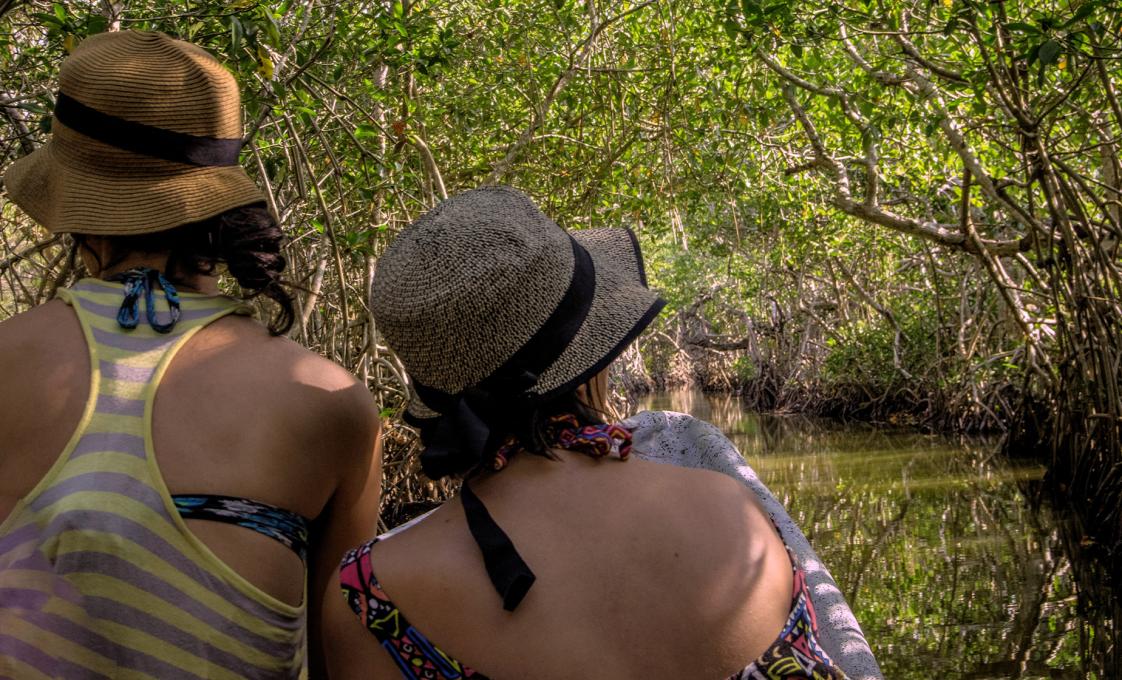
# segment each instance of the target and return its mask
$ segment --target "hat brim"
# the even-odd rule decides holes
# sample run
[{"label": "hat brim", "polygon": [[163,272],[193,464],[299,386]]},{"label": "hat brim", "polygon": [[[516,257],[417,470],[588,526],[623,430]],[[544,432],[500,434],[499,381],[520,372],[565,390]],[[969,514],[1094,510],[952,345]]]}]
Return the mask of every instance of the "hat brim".
[{"label": "hat brim", "polygon": [[[53,233],[74,233],[104,235],[131,235],[157,232],[209,218],[233,208],[263,201],[264,196],[241,166],[200,167],[181,164],[123,151],[86,138],[90,155],[100,153],[100,160],[95,163],[78,162],[61,153],[55,138],[32,153],[13,162],[4,173],[4,187],[10,199],[33,219]],[[73,131],[59,129],[55,133],[76,135]]]},{"label": "hat brim", "polygon": [[[658,315],[666,302],[648,288],[638,241],[630,230],[619,228],[598,228],[575,231],[570,233],[591,255],[595,271],[595,293],[587,316],[571,342],[558,359],[543,372],[532,392],[545,399],[567,392],[588,381],[614,361]],[[423,420],[441,415],[428,406],[413,392],[406,412],[413,418]]]}]

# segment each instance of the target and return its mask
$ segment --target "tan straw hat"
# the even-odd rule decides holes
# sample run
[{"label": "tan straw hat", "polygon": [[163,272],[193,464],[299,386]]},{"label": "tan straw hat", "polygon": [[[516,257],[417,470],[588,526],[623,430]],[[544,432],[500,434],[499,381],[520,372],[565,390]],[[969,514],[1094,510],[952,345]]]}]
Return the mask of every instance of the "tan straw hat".
[{"label": "tan straw hat", "polygon": [[262,194],[238,162],[242,131],[238,86],[232,75],[204,49],[156,32],[125,31],[95,35],[83,40],[60,67],[60,89],[52,122],[52,139],[43,147],[11,164],[4,175],[4,186],[12,201],[52,232],[115,235],[151,233],[202,220],[233,208],[265,200]]},{"label": "tan straw hat", "polygon": [[432,418],[447,411],[450,399],[470,388],[486,387],[489,391],[519,391],[540,400],[576,388],[604,368],[653,320],[665,303],[647,287],[639,246],[630,230],[604,228],[567,232],[547,217],[525,195],[511,188],[492,186],[466,192],[446,200],[405,229],[379,259],[370,303],[379,329],[403,363],[414,382],[415,394],[407,410],[414,419]]}]

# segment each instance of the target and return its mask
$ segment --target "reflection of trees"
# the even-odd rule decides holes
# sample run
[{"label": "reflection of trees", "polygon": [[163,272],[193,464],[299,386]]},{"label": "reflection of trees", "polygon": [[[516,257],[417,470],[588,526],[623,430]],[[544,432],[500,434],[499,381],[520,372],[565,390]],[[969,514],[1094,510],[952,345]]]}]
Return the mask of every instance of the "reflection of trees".
[{"label": "reflection of trees", "polygon": [[[1048,503],[1040,503],[1042,514],[1047,514],[1066,555],[1070,557],[1073,577],[1080,589],[1075,604],[1080,612],[1083,623],[1078,629],[1081,645],[1091,650],[1088,656],[1099,677],[1122,677],[1122,593],[1117,589],[1122,588],[1122,575],[1109,572],[1105,565],[1110,564],[1110,555],[1103,555],[1102,546],[1087,540],[1080,516],[1069,507],[1052,508]],[[1030,496],[1039,496],[1042,489],[1038,484],[1026,489]]]},{"label": "reflection of trees", "polygon": [[734,397],[708,398],[696,392],[667,407],[688,412],[717,424],[730,436],[810,538],[854,607],[887,677],[1047,678],[1117,677],[1094,645],[1081,644],[1081,634],[1102,635],[1103,621],[1091,628],[1076,611],[1076,579],[1065,554],[1061,534],[1049,512],[1033,508],[1018,489],[1018,480],[1039,477],[1038,469],[1011,466],[985,442],[955,444],[933,437],[789,417],[769,417],[743,413]]}]

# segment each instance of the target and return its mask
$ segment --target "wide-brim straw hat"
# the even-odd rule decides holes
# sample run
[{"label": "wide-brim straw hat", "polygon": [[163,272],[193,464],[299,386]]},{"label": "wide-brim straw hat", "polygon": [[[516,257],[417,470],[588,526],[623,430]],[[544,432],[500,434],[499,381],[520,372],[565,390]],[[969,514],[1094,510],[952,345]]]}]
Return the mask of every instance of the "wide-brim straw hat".
[{"label": "wide-brim straw hat", "polygon": [[[565,325],[565,317],[577,308],[575,333],[533,378],[526,393],[544,399],[573,389],[601,371],[624,350],[659,313],[664,303],[647,285],[641,254],[633,232],[622,228],[597,228],[567,232],[539,210],[528,197],[513,188],[494,186],[469,191],[448,199],[404,229],[379,260],[370,302],[378,328],[404,365],[416,387],[407,409],[413,419],[429,419],[441,414],[436,404],[427,404],[419,392],[455,395],[486,381],[531,341],[539,348],[550,343],[540,336]],[[579,286],[578,274],[589,279]],[[544,357],[529,357],[530,364]]]},{"label": "wide-brim straw hat", "polygon": [[11,200],[50,231],[105,235],[125,235],[157,232],[211,217],[233,208],[265,200],[261,192],[238,162],[242,131],[240,99],[236,79],[204,49],[157,32],[123,31],[95,35],[83,40],[61,64],[59,96],[52,122],[52,137],[44,146],[11,164],[4,175],[4,187]]}]

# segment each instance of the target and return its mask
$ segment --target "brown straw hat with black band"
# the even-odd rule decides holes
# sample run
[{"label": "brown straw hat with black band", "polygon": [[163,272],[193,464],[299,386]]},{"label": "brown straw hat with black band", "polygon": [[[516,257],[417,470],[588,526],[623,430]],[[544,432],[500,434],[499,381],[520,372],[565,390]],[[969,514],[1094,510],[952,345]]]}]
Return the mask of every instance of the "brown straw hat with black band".
[{"label": "brown straw hat with black band", "polygon": [[240,98],[236,80],[217,60],[201,48],[156,32],[125,31],[93,35],[82,41],[62,63],[50,142],[10,165],[4,175],[4,187],[11,200],[50,231],[106,235],[123,235],[152,233],[203,220],[233,208],[265,200],[261,192],[238,162],[242,132]]},{"label": "brown straw hat with black band", "polygon": [[[425,473],[432,478],[475,472],[509,434],[516,423],[527,421],[537,406],[586,382],[610,364],[657,315],[665,303],[647,287],[639,245],[630,230],[605,228],[567,232],[543,214],[523,193],[509,187],[493,186],[465,192],[443,202],[402,231],[379,260],[370,303],[378,328],[410,374],[413,392],[405,419],[420,428],[425,448],[420,459]],[[507,609],[514,610],[535,578],[466,482],[461,493],[469,526],[483,554],[485,566]]]}]

